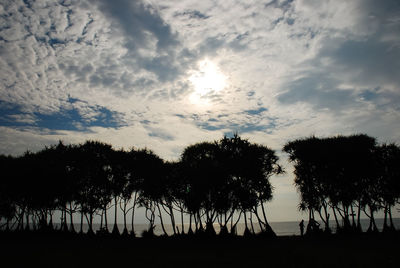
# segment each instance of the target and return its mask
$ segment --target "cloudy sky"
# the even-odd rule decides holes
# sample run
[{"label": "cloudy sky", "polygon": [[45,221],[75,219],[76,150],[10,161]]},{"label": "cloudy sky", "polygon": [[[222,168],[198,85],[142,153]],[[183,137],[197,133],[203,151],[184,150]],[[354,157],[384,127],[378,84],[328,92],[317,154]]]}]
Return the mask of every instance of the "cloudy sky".
[{"label": "cloudy sky", "polygon": [[185,146],[201,141],[210,141],[236,132],[253,142],[262,143],[276,150],[288,171],[286,175],[272,179],[275,189],[275,196],[269,211],[271,220],[290,220],[302,217],[297,212],[298,195],[292,184],[293,176],[285,155],[280,151],[284,143],[292,139],[312,135],[325,136],[339,134],[365,133],[378,138],[382,142],[400,142],[400,2],[396,0],[375,1],[371,0],[336,1],[298,0],[269,0],[263,1],[213,0],[145,0],[141,1],[117,0],[14,1],[0,0],[0,153],[18,155],[29,149],[34,151],[61,139],[67,143],[95,139],[110,143],[117,148],[149,147],[166,160],[176,160]]}]

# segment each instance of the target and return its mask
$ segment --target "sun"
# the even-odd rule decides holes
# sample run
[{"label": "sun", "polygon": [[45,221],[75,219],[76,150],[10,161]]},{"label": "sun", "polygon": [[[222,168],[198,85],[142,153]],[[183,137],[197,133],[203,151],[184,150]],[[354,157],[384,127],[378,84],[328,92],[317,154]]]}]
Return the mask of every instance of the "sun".
[{"label": "sun", "polygon": [[194,94],[201,98],[206,98],[207,95],[215,94],[225,88],[227,83],[227,79],[225,75],[221,71],[215,63],[208,59],[203,59],[205,60],[200,61],[198,65],[198,69],[192,72],[189,78],[189,80],[192,84],[194,88]]}]

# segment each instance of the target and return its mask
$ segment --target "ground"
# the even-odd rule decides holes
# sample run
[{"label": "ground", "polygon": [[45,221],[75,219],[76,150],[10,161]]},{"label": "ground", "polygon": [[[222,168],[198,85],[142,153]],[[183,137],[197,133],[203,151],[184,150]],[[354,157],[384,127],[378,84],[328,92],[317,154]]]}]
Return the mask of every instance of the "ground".
[{"label": "ground", "polygon": [[303,267],[399,267],[400,234],[381,235],[366,235],[315,237],[304,237],[294,236],[269,239],[260,237],[250,238],[211,238],[207,239],[191,238],[164,238],[144,239],[100,238],[52,236],[1,236],[1,251],[0,255],[2,267],[149,267]]}]

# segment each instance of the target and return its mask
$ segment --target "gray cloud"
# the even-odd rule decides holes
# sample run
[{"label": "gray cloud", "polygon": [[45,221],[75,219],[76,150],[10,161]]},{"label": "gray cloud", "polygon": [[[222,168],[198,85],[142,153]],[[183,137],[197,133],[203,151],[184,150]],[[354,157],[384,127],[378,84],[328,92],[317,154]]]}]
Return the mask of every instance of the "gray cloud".
[{"label": "gray cloud", "polygon": [[345,72],[350,72],[354,74],[353,81],[359,83],[367,83],[380,85],[387,83],[400,85],[400,62],[394,59],[400,58],[400,46],[396,47],[392,42],[380,42],[373,37],[364,41],[345,41],[338,49],[331,51],[324,51],[319,55],[322,57],[328,57],[332,59],[334,64]]},{"label": "gray cloud", "polygon": [[353,91],[350,89],[338,89],[339,81],[328,77],[323,74],[318,73],[313,75],[298,79],[287,84],[286,86],[289,90],[279,95],[278,100],[284,104],[291,104],[299,102],[304,102],[309,103],[318,109],[328,108],[333,112],[337,112],[341,111],[345,108],[351,107],[354,108],[355,103],[355,99],[353,95]]},{"label": "gray cloud", "polygon": [[[157,50],[161,52],[165,51],[174,50],[174,46],[178,44],[176,34],[172,33],[171,29],[151,6],[146,6],[140,1],[118,0],[111,1],[105,0],[103,1],[94,1],[93,3],[100,2],[100,10],[111,17],[119,26],[121,26],[128,41],[127,45],[131,50],[136,50],[142,47],[147,47],[151,41],[151,38],[156,38]],[[151,36],[148,35],[150,32]]]},{"label": "gray cloud", "polygon": [[292,77],[300,76],[302,78],[290,79],[283,85],[284,93],[279,94],[278,99],[282,104],[288,104],[302,102],[311,104],[315,109],[328,109],[334,113],[346,112],[346,110],[365,109],[368,102],[377,109],[396,109],[396,101],[389,101],[387,96],[391,96],[392,100],[398,100],[400,96],[398,89],[400,85],[400,62],[394,59],[400,58],[400,40],[399,36],[400,30],[400,20],[399,3],[395,1],[369,1],[361,6],[360,13],[357,18],[355,29],[369,29],[362,32],[362,36],[350,34],[347,38],[327,36],[321,40],[321,48],[314,58],[300,64],[307,71],[302,71]]},{"label": "gray cloud", "polygon": [[176,17],[181,17],[179,16],[187,17],[187,19],[198,19],[202,20],[207,19],[211,16],[208,16],[197,10],[186,10],[182,12],[175,12],[174,15]]},{"label": "gray cloud", "polygon": [[[126,48],[128,49],[127,57],[127,61],[134,59],[139,68],[143,68],[155,74],[161,82],[173,80],[182,73],[182,70],[175,60],[179,53],[181,48],[177,34],[173,32],[170,26],[166,24],[155,9],[151,6],[147,6],[143,3],[139,1],[120,0],[114,1],[100,1],[99,7],[102,12],[111,18],[117,28],[121,28]],[[154,51],[150,51],[141,55],[140,50],[148,50],[154,47]],[[92,3],[98,3],[97,0]]]}]

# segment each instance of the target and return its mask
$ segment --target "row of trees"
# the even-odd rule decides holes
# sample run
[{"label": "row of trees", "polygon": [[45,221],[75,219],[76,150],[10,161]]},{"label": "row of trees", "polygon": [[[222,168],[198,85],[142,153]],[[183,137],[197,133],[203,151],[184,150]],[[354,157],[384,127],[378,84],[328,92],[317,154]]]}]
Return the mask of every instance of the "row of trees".
[{"label": "row of trees", "polygon": [[[231,138],[225,137],[219,141],[198,143],[185,148],[178,162],[166,162],[148,149],[114,150],[111,145],[95,141],[88,141],[83,144],[64,145],[61,141],[58,145],[47,147],[37,153],[27,152],[20,157],[0,156],[0,167],[2,174],[0,182],[0,217],[3,228],[17,230],[34,227],[44,229],[53,227],[53,217],[56,212],[61,212],[61,229],[74,232],[74,214],[80,215],[80,232],[83,232],[83,225],[86,220],[89,227],[89,233],[93,233],[93,220],[96,215],[100,215],[102,229],[108,233],[107,211],[113,210],[114,222],[113,233],[119,233],[117,226],[119,210],[123,216],[124,234],[128,233],[127,225],[130,219],[132,233],[134,234],[135,212],[136,207],[145,207],[145,215],[149,222],[149,232],[153,232],[157,216],[166,235],[164,223],[168,216],[174,233],[191,233],[195,231],[214,233],[213,224],[218,222],[222,232],[228,232],[228,223],[232,232],[242,216],[246,225],[246,232],[254,231],[253,218],[256,218],[262,232],[274,235],[266,217],[265,202],[272,199],[272,187],[269,180],[271,176],[283,172],[274,151],[265,146],[252,143],[236,135]],[[190,219],[189,230],[184,229],[184,215]],[[178,226],[179,216],[181,221],[179,230]]]},{"label": "row of trees", "polygon": [[[80,215],[80,232],[86,220],[92,234],[94,216],[100,217],[104,231],[108,232],[107,212],[113,210],[114,226],[112,232],[117,233],[118,211],[123,218],[125,234],[129,223],[134,234],[135,210],[142,206],[149,223],[149,232],[153,231],[157,217],[165,234],[165,220],[171,224],[174,233],[191,233],[195,231],[203,231],[214,233],[213,224],[218,222],[223,233],[234,232],[239,219],[244,219],[247,232],[254,231],[255,221],[263,233],[275,235],[267,221],[265,203],[272,199],[272,187],[269,180],[271,176],[284,173],[274,151],[265,146],[252,143],[236,135],[231,138],[225,137],[218,141],[198,143],[185,148],[178,162],[166,162],[148,149],[114,150],[111,145],[95,141],[88,141],[83,144],[65,145],[61,142],[35,153],[28,152],[19,157],[0,156],[1,179],[0,184],[0,222],[3,228],[19,230],[33,226],[37,228],[51,228],[54,214],[61,211],[61,228],[75,232],[73,221],[75,215]],[[369,231],[377,231],[374,215],[381,210],[384,214],[384,230],[394,230],[392,209],[400,201],[400,148],[394,144],[377,144],[375,139],[366,135],[354,135],[323,138],[311,137],[288,142],[283,148],[295,168],[295,183],[301,198],[299,209],[308,212],[310,224],[316,221],[316,215],[324,222],[326,231],[331,232],[330,222],[332,213],[339,231],[361,231],[360,219],[363,213],[370,218]],[[184,229],[184,217],[189,220],[189,230]],[[312,224],[307,229],[313,230]]]},{"label": "row of trees", "polygon": [[[324,224],[326,232],[330,232],[331,228],[329,222],[332,212],[339,231],[361,231],[360,217],[364,213],[370,220],[368,231],[377,231],[374,215],[381,210],[384,214],[384,222],[383,231],[394,230],[392,215],[392,209],[399,202],[400,196],[400,147],[394,144],[377,144],[376,139],[365,135],[354,135],[350,136],[340,136],[325,138],[312,137],[290,141],[282,149],[289,154],[289,160],[294,163],[295,171],[295,184],[301,196],[300,209],[309,213],[309,222],[313,223],[316,212]],[[313,229],[310,225],[308,229]]]}]

